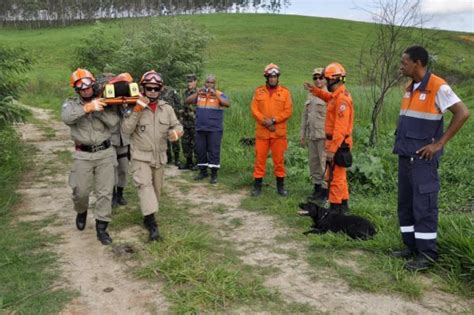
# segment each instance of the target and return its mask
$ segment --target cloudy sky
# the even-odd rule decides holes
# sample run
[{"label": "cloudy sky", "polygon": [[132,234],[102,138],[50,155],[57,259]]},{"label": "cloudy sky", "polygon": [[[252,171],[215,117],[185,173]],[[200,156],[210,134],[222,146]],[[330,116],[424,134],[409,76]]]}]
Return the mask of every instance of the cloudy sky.
[{"label": "cloudy sky", "polygon": [[[425,27],[449,30],[461,31],[474,33],[474,0],[421,0],[421,7],[422,13],[430,19],[425,25]],[[288,8],[284,9],[282,13],[336,18],[372,22],[372,15],[365,10],[373,11],[375,0],[369,0],[290,0],[291,4]]]}]

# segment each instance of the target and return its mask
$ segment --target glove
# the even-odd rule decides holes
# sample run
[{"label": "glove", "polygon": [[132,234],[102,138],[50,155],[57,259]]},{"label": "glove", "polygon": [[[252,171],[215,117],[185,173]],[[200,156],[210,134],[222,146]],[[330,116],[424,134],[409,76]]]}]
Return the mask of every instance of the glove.
[{"label": "glove", "polygon": [[90,102],[84,104],[83,108],[86,113],[89,113],[98,111],[102,111],[104,110],[104,106],[106,106],[106,105],[103,101],[103,99],[95,99]]},{"label": "glove", "polygon": [[174,142],[178,140],[181,135],[181,133],[178,133],[178,132],[174,130],[170,130],[168,133],[168,140],[172,142]]},{"label": "glove", "polygon": [[136,112],[140,112],[144,110],[148,105],[149,103],[149,99],[145,97],[140,97],[137,101],[133,111]]}]

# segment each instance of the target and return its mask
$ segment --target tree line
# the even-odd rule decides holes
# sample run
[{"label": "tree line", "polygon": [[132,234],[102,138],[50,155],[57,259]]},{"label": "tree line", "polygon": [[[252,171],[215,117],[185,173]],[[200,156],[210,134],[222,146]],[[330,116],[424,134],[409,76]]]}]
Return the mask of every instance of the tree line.
[{"label": "tree line", "polygon": [[0,20],[2,25],[34,27],[51,26],[64,26],[75,23],[87,22],[100,19],[110,19],[185,14],[220,12],[236,12],[259,11],[278,13],[284,5],[289,5],[290,0],[1,0],[0,5]]}]

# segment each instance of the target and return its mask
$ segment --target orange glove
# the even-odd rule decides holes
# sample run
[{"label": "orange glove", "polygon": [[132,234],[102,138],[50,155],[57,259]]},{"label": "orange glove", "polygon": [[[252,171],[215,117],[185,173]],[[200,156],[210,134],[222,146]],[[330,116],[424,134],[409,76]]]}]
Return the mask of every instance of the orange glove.
[{"label": "orange glove", "polygon": [[83,108],[86,113],[88,113],[96,111],[102,111],[104,110],[104,106],[106,106],[106,105],[103,101],[103,99],[99,98],[100,99],[95,99],[90,102],[84,104]]},{"label": "orange glove", "polygon": [[142,96],[141,98],[140,96],[136,103],[133,110],[135,112],[140,112],[144,110],[148,105],[149,103],[149,99],[145,97]]}]

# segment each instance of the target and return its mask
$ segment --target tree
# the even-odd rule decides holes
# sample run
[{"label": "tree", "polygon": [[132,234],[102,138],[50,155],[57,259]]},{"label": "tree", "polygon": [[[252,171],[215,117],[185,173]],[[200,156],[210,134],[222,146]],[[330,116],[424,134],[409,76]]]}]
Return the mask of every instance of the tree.
[{"label": "tree", "polygon": [[387,96],[390,90],[399,84],[402,77],[399,71],[399,64],[401,55],[405,48],[414,44],[424,45],[426,40],[424,34],[423,24],[424,20],[420,10],[420,4],[421,0],[375,0],[373,10],[364,9],[372,14],[374,20],[376,25],[375,36],[367,38],[372,41],[362,46],[359,64],[367,98],[372,103],[371,128],[369,143],[372,147],[376,145],[377,139],[378,126],[377,122]]}]

